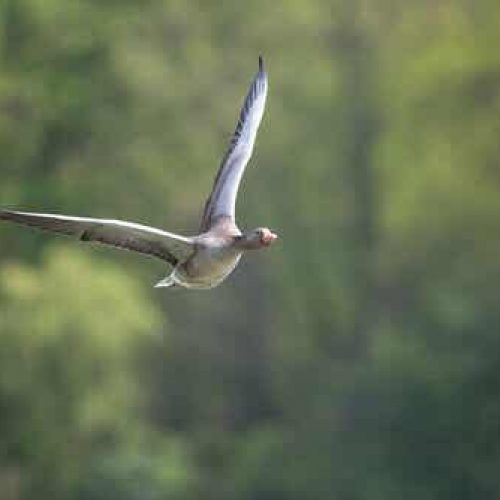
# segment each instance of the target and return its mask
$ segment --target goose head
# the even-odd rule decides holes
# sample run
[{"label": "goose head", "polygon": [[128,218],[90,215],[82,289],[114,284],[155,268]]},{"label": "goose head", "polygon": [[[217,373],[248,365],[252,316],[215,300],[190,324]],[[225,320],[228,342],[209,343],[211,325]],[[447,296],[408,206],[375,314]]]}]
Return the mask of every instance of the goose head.
[{"label": "goose head", "polygon": [[279,237],[269,229],[265,227],[260,227],[246,232],[245,232],[240,236],[238,238],[238,246],[244,249],[258,249],[269,246]]}]

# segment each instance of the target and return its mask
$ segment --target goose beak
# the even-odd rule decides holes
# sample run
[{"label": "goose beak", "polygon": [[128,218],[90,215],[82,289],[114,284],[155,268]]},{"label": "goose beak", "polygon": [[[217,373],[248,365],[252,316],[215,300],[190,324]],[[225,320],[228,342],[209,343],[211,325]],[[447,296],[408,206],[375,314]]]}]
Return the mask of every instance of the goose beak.
[{"label": "goose beak", "polygon": [[263,236],[262,240],[265,245],[269,245],[273,243],[277,238],[278,240],[278,235],[270,231],[269,231]]}]

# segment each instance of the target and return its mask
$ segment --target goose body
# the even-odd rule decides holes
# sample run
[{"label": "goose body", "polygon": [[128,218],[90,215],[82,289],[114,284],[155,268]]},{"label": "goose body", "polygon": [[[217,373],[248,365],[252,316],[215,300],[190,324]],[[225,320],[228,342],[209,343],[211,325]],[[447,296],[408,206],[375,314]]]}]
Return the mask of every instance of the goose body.
[{"label": "goose body", "polygon": [[259,56],[259,68],[246,97],[228,149],[221,163],[211,192],[206,202],[198,235],[187,237],[145,225],[113,219],[104,219],[0,209],[0,220],[5,220],[45,230],[77,237],[82,241],[97,242],[157,257],[170,264],[172,271],[167,277],[157,283],[155,287],[169,287],[175,285],[195,289],[208,289],[219,285],[234,269],[245,251],[268,247],[278,237],[268,229],[263,227],[242,233],[235,222],[235,208],[237,195],[242,176],[252,153],[256,136],[264,111],[267,92],[267,75],[264,69],[263,60]]},{"label": "goose body", "polygon": [[[200,243],[196,252],[185,262],[174,268],[172,273],[167,279],[167,286],[171,278],[175,283],[187,288],[207,289],[215,287],[219,284],[235,269],[243,252],[225,241],[220,241],[216,238],[210,237],[206,242]],[[156,286],[165,286],[161,280]]]}]

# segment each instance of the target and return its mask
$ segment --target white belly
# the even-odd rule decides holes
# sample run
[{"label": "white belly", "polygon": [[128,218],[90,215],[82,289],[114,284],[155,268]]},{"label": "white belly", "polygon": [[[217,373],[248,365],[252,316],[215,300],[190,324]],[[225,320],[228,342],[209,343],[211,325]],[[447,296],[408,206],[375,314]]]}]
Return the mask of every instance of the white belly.
[{"label": "white belly", "polygon": [[199,250],[190,260],[175,269],[173,277],[178,284],[187,288],[191,288],[206,289],[215,287],[223,281],[234,269],[238,263],[241,257],[241,252],[226,248],[222,249],[216,249],[207,248]]}]

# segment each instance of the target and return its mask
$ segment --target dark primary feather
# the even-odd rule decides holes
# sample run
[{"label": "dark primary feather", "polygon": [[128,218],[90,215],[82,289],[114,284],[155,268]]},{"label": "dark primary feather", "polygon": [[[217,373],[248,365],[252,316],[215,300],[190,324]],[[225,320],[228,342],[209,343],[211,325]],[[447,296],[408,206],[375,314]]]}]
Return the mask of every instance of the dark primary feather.
[{"label": "dark primary feather", "polygon": [[157,257],[168,262],[174,266],[190,252],[192,245],[190,239],[168,233],[155,228],[117,220],[96,219],[50,214],[43,214],[5,210],[0,210],[0,219],[14,222],[44,230],[79,237],[81,241],[97,242]]}]

